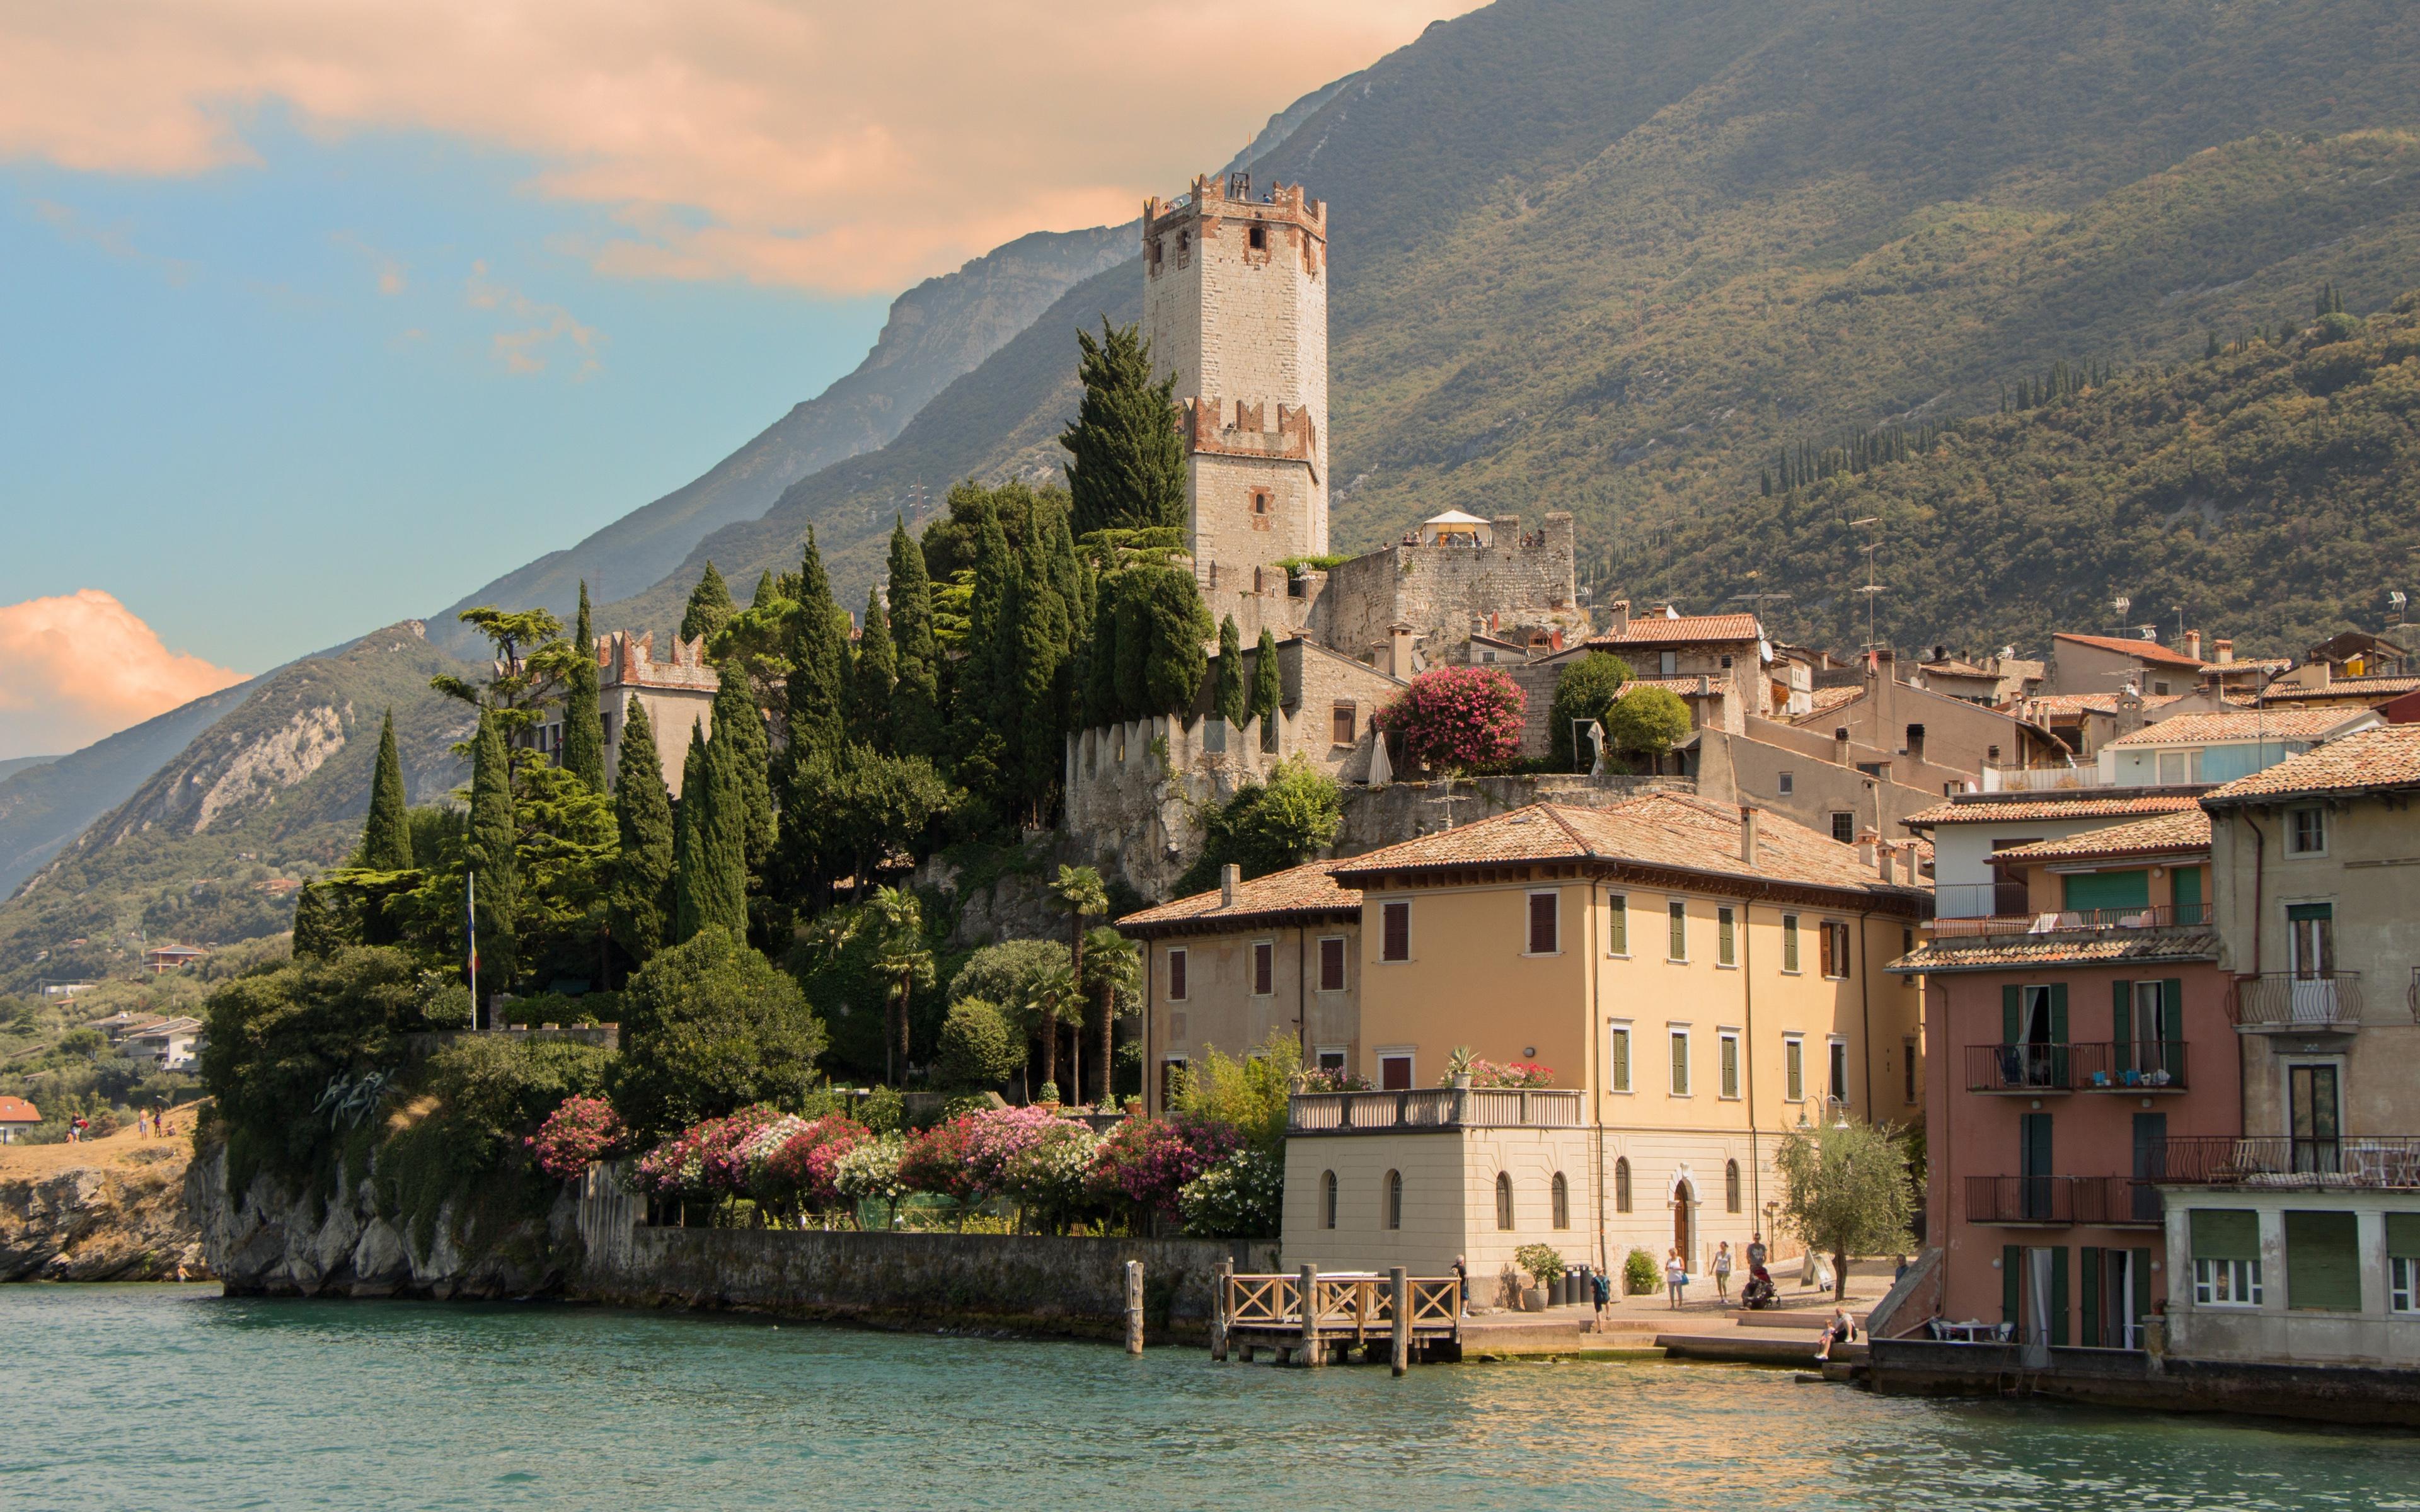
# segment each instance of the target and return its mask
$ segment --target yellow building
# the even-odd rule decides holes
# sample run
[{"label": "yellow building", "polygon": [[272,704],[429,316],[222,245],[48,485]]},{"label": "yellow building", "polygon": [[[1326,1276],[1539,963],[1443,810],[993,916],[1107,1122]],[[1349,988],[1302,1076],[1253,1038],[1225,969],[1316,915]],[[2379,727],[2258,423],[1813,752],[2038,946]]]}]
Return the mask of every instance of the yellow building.
[{"label": "yellow building", "polygon": [[[1617,1267],[1629,1250],[1680,1247],[1701,1277],[1719,1241],[1738,1253],[1758,1230],[1772,1241],[1773,1153],[1784,1133],[1838,1116],[1906,1123],[1921,1114],[1920,999],[1913,984],[1885,975],[1931,910],[1926,889],[1894,883],[1865,852],[1770,814],[1654,793],[1606,810],[1537,805],[1333,864],[1334,884],[1361,892],[1356,975],[1359,1021],[1349,1065],[1377,1089],[1297,1096],[1288,1145],[1284,1264],[1351,1270],[1401,1264],[1433,1275],[1463,1254],[1482,1299],[1522,1243],[1547,1242],[1571,1260]],[[1538,1063],[1553,1070],[1552,1091],[1450,1087],[1447,1062],[1459,1046],[1494,1064]],[[1168,951],[1154,949],[1154,999],[1167,994]]]}]

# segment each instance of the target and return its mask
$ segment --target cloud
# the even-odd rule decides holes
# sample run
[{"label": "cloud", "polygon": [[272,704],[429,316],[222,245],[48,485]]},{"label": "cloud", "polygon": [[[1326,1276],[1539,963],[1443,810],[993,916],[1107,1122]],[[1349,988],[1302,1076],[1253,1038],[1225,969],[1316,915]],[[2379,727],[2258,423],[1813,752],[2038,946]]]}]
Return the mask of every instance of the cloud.
[{"label": "cloud", "polygon": [[244,679],[243,674],[214,666],[201,658],[169,651],[148,625],[105,591],[85,588],[74,594],[0,606],[0,758],[67,752]]},{"label": "cloud", "polygon": [[396,255],[370,244],[350,232],[340,231],[331,235],[332,243],[354,252],[364,257],[370,267],[378,293],[383,297],[396,297],[408,288],[407,265]]},{"label": "cloud", "polygon": [[190,281],[196,268],[192,262],[148,254],[135,245],[123,224],[101,225],[92,223],[74,208],[45,199],[37,199],[26,202],[34,216],[70,244],[91,247],[114,260],[145,266],[158,272],[172,285],[181,286]]},{"label": "cloud", "polygon": [[509,373],[535,374],[546,368],[549,349],[559,342],[566,342],[580,360],[574,378],[590,378],[601,365],[597,352],[602,339],[596,329],[580,323],[562,306],[535,301],[513,288],[489,278],[486,262],[476,262],[465,285],[465,301],[473,309],[501,311],[516,322],[527,322],[519,329],[495,333],[491,339],[492,353]]},{"label": "cloud", "polygon": [[603,208],[614,227],[585,246],[599,270],[627,277],[740,280],[845,295],[890,291],[1029,230],[1122,223],[1141,199],[1224,162],[1277,108],[1412,39],[1430,20],[1472,9],[1476,0],[121,0],[107,6],[20,5],[0,9],[0,153],[95,172],[184,176],[260,162],[244,131],[252,115],[275,100],[319,137],[392,129],[434,131],[531,157],[535,193]]}]

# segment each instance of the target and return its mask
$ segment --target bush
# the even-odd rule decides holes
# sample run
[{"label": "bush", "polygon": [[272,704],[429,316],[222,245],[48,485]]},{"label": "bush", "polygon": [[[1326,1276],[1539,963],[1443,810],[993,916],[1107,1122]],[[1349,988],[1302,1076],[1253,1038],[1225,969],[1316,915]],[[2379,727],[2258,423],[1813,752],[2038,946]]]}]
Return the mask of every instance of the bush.
[{"label": "bush", "polygon": [[1025,1061],[1025,1047],[999,1009],[981,997],[967,997],[950,1006],[940,1031],[934,1067],[934,1077],[942,1088],[988,1088],[1015,1075]]},{"label": "bush", "polygon": [[1202,1237],[1255,1239],[1276,1237],[1281,1232],[1283,1213],[1284,1161],[1281,1153],[1263,1149],[1246,1149],[1232,1154],[1182,1187],[1177,1197],[1186,1233]]},{"label": "bush", "polygon": [[1650,764],[1688,734],[1691,721],[1684,701],[1666,687],[1647,686],[1636,688],[1619,700],[1610,713],[1607,733],[1617,752]]},{"label": "bush", "polygon": [[1661,1264],[1645,1249],[1634,1248],[1628,1252],[1623,1264],[1623,1288],[1625,1295],[1652,1295],[1663,1285]]},{"label": "bush", "polygon": [[472,1034],[459,1039],[429,1059],[423,1087],[438,1097],[451,1118],[490,1155],[499,1147],[521,1142],[522,1136],[573,1098],[598,1099],[606,1095],[617,1056],[604,1047],[571,1041]]},{"label": "bush", "polygon": [[1186,1071],[1176,1093],[1174,1110],[1198,1124],[1216,1125],[1233,1131],[1242,1142],[1263,1149],[1281,1149],[1285,1138],[1288,1099],[1301,1063],[1297,1040],[1281,1030],[1273,1030],[1265,1041],[1242,1061],[1205,1044],[1202,1057]]},{"label": "bush", "polygon": [[1181,1112],[1166,1119],[1131,1119],[1117,1126],[1104,1138],[1087,1179],[1087,1191],[1094,1200],[1173,1219],[1181,1217],[1181,1189],[1244,1146],[1242,1138],[1232,1126],[1206,1121]]},{"label": "bush", "polygon": [[1483,667],[1445,667],[1422,673],[1377,716],[1380,730],[1402,741],[1407,761],[1436,770],[1456,773],[1479,771],[1507,764],[1519,757],[1526,713],[1526,696],[1504,673]]},{"label": "bush", "polygon": [[1606,719],[1622,687],[1633,677],[1632,668],[1621,658],[1608,654],[1592,652],[1566,666],[1559,675],[1550,709],[1550,766],[1557,771],[1587,771],[1590,764],[1584,741],[1577,739],[1575,726]]},{"label": "bush", "polygon": [[710,927],[684,944],[659,952],[631,979],[625,995],[624,1060],[616,1100],[626,1120],[641,1134],[659,1134],[755,1103],[798,1104],[812,1085],[813,1062],[825,1047],[824,1030],[795,981],[726,930]]},{"label": "bush", "polygon": [[842,1199],[837,1175],[841,1162],[873,1137],[864,1126],[838,1114],[830,1114],[807,1121],[783,1140],[764,1161],[755,1180],[758,1199],[779,1210],[825,1211]]},{"label": "bush", "polygon": [[1541,1286],[1545,1285],[1550,1276],[1560,1274],[1565,1267],[1565,1262],[1558,1251],[1544,1243],[1530,1243],[1518,1246],[1513,1254],[1516,1263]]},{"label": "bush", "polygon": [[599,1098],[578,1096],[567,1098],[524,1143],[540,1169],[559,1180],[579,1178],[592,1163],[612,1158],[622,1147],[626,1133],[611,1103]]},{"label": "bush", "polygon": [[906,1142],[894,1133],[882,1134],[856,1146],[839,1157],[833,1167],[833,1181],[841,1196],[853,1204],[876,1199],[894,1206],[907,1191],[901,1176]]},{"label": "bush", "polygon": [[1221,865],[1235,864],[1247,879],[1298,866],[1333,842],[1342,826],[1342,790],[1336,781],[1297,755],[1278,764],[1266,782],[1246,782],[1225,805],[1212,811],[1205,822],[1204,850],[1175,886],[1178,895],[1202,891],[1216,885]]}]

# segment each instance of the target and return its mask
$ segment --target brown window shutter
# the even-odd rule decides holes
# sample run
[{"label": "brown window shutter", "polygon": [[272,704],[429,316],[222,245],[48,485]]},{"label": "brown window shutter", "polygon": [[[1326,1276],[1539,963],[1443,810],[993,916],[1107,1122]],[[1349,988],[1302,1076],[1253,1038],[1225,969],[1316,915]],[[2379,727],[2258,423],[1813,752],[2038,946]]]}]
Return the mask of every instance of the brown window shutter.
[{"label": "brown window shutter", "polygon": [[1169,991],[1171,1000],[1184,1000],[1187,995],[1187,951],[1179,949],[1169,953]]},{"label": "brown window shutter", "polygon": [[1383,957],[1389,962],[1401,962],[1409,960],[1409,903],[1387,903],[1382,907],[1383,930]]},{"label": "brown window shutter", "polygon": [[1254,993],[1264,995],[1273,992],[1273,968],[1274,948],[1267,942],[1256,942],[1254,946]]},{"label": "brown window shutter", "polygon": [[1326,991],[1341,991],[1344,988],[1345,967],[1344,940],[1333,937],[1321,940],[1321,990]]},{"label": "brown window shutter", "polygon": [[1529,897],[1529,952],[1533,954],[1551,954],[1557,950],[1557,898],[1550,894],[1537,894]]}]

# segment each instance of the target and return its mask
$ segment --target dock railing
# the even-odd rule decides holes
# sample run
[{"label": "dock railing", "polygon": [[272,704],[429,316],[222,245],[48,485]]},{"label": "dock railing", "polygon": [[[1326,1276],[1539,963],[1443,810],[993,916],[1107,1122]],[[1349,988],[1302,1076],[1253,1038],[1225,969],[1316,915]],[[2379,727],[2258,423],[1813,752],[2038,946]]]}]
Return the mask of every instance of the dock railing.
[{"label": "dock railing", "polygon": [[[1335,1349],[1363,1348],[1381,1341],[1393,1342],[1399,1356],[1409,1349],[1437,1342],[1459,1342],[1461,1335],[1461,1282],[1457,1276],[1412,1277],[1401,1272],[1322,1273],[1307,1265],[1296,1274],[1247,1274],[1222,1271],[1216,1287],[1218,1308],[1213,1333],[1213,1357],[1223,1358],[1232,1346],[1249,1362],[1255,1348],[1275,1348],[1282,1359],[1308,1365],[1323,1364]],[[1398,1284],[1403,1301],[1398,1323]]]}]

